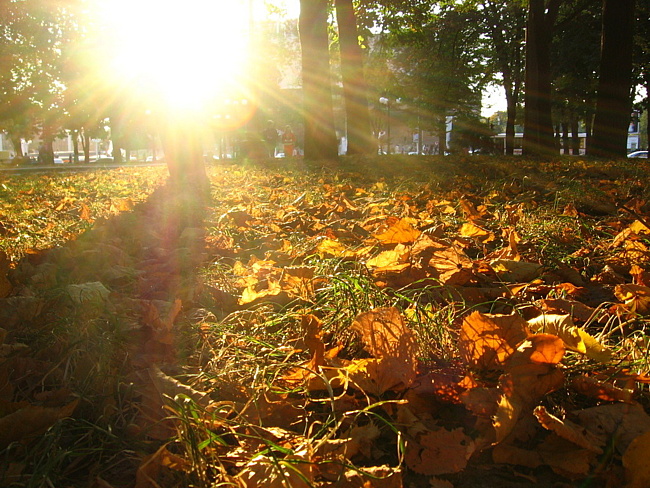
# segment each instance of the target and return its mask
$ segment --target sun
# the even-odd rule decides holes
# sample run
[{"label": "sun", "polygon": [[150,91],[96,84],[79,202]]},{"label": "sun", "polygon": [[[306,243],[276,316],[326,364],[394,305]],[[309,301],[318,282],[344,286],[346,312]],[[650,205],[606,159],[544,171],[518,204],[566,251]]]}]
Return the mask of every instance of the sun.
[{"label": "sun", "polygon": [[138,93],[145,93],[151,105],[162,105],[168,110],[194,114],[205,110],[216,100],[229,97],[244,85],[249,61],[250,37],[250,14],[248,0],[186,0],[182,1],[138,0],[113,0],[104,4],[101,10],[102,22],[109,33],[110,73],[125,83],[139,88]]}]

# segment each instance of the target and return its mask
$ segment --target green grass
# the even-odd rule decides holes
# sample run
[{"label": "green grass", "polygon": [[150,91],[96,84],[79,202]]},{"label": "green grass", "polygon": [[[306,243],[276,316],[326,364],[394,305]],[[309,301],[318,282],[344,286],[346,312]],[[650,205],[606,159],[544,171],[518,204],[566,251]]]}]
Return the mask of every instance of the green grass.
[{"label": "green grass", "polygon": [[[312,371],[320,388],[286,380],[290,373],[310,370],[310,355],[301,326],[302,315],[313,314],[322,322],[321,338],[327,350],[339,348],[338,361],[353,360],[369,356],[350,324],[360,314],[379,307],[397,306],[416,338],[420,369],[458,366],[458,330],[461,319],[474,309],[488,313],[528,313],[539,298],[562,298],[550,276],[562,266],[574,267],[585,283],[602,272],[615,252],[610,241],[635,218],[620,205],[650,199],[646,173],[626,162],[602,164],[564,159],[549,164],[496,158],[394,158],[349,159],[321,165],[293,161],[235,164],[210,168],[212,198],[202,225],[206,242],[173,234],[174,202],[154,200],[153,208],[140,206],[164,180],[164,170],[158,168],[73,174],[6,176],[0,185],[4,231],[0,235],[0,247],[12,261],[13,294],[25,303],[36,300],[43,311],[22,320],[8,315],[6,345],[25,343],[29,349],[19,353],[38,362],[39,368],[15,383],[10,402],[39,402],[37,392],[66,389],[81,402],[73,418],[55,423],[44,435],[4,450],[5,464],[20,472],[8,486],[86,486],[94,475],[120,486],[133,482],[138,467],[164,444],[171,455],[184,459],[184,467],[160,468],[166,486],[237,486],[239,472],[307,487],[304,449],[330,449],[353,430],[376,422],[384,452],[350,458],[320,453],[321,470],[361,470],[383,463],[403,470],[404,431],[396,412],[405,392],[390,390],[379,396],[342,386],[321,370]],[[433,279],[383,284],[365,265],[365,260],[395,245],[378,244],[371,236],[386,216],[414,219],[425,231],[462,247],[475,263],[485,261],[508,244],[504,230],[517,229],[521,258],[544,265],[548,273],[532,284],[528,296],[476,299]],[[588,323],[586,327],[616,351],[616,367],[648,371],[650,344],[647,316],[611,316],[607,323]],[[158,394],[175,426],[167,442],[148,435],[140,415],[145,396]],[[474,222],[495,234],[490,242],[459,236],[459,228],[470,220],[462,201],[484,206],[485,215]],[[318,246],[325,238],[336,239],[350,251],[367,250],[357,258],[323,255]],[[95,288],[100,281],[111,294],[76,302],[69,297],[70,284]],[[272,292],[275,282],[288,287],[295,267],[306,267],[313,276],[301,294],[294,287]],[[176,319],[174,342],[163,334],[166,312],[175,298],[182,298],[183,308]],[[588,402],[565,389],[546,399],[565,411]],[[574,354],[565,361],[568,375],[604,369]],[[161,366],[167,378],[161,383],[142,383],[143,364]],[[272,290],[250,303],[240,303],[244,280],[257,290]],[[470,291],[499,286],[498,280],[485,273]],[[439,421],[445,423],[456,407],[443,406]],[[412,472],[405,479],[420,487],[428,483]],[[17,298],[4,300],[8,311]],[[18,354],[3,357],[8,365]],[[577,208],[577,217],[563,210]]]}]

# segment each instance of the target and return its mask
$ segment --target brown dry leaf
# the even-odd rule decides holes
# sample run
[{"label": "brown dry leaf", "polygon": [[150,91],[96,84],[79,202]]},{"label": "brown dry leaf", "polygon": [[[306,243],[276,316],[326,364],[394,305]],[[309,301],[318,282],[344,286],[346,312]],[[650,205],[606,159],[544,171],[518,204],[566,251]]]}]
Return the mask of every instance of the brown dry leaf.
[{"label": "brown dry leaf", "polygon": [[614,446],[619,453],[623,454],[634,439],[650,430],[650,418],[640,404],[615,403],[588,408],[571,414],[576,417],[576,422],[590,432],[601,441],[602,445],[609,443],[615,438]]},{"label": "brown dry leaf", "polygon": [[524,401],[515,391],[515,386],[510,375],[503,375],[500,380],[500,385],[502,394],[498,401],[496,412],[493,418],[493,424],[496,435],[495,441],[498,443],[502,442],[514,429],[525,407]]},{"label": "brown dry leaf", "polygon": [[542,265],[536,263],[503,259],[496,259],[490,262],[492,269],[496,272],[500,279],[506,282],[516,283],[529,282],[537,278],[540,274],[542,270]]},{"label": "brown dry leaf", "polygon": [[475,449],[475,443],[464,433],[462,427],[450,431],[440,426],[439,428],[418,433],[411,438],[407,438],[405,446],[405,461],[407,466],[414,471],[421,474],[432,476],[443,474],[458,473],[465,469],[468,461]]},{"label": "brown dry leaf", "polygon": [[249,286],[243,290],[240,298],[237,303],[240,305],[249,305],[259,301],[265,301],[277,303],[281,305],[287,304],[290,300],[288,293],[284,291],[281,282],[270,278],[257,282],[254,286]]},{"label": "brown dry leaf", "polygon": [[484,229],[473,223],[466,223],[461,226],[459,233],[462,237],[470,238],[474,238],[483,243],[488,243],[494,241],[495,237],[493,233]]},{"label": "brown dry leaf", "polygon": [[457,285],[461,286],[467,284],[473,276],[472,270],[473,266],[472,260],[467,257],[464,252],[455,246],[451,246],[443,250],[437,250],[432,253],[427,265],[435,271],[434,276],[443,283],[449,285]]},{"label": "brown dry leaf", "polygon": [[551,334],[560,337],[568,349],[584,354],[587,352],[586,347],[577,328],[569,315],[547,314],[543,314],[534,318],[528,320],[529,327],[532,332]]},{"label": "brown dry leaf", "polygon": [[351,361],[349,365],[345,368],[349,377],[351,382],[364,392],[376,396],[380,396],[388,390],[402,390],[409,387],[415,379],[416,373],[414,366],[415,357],[408,361],[398,357],[384,357],[382,358],[370,358]]},{"label": "brown dry leaf", "polygon": [[347,471],[331,485],[331,488],[403,488],[402,475],[399,468],[387,466],[371,466],[369,467],[364,467],[361,471],[357,469]]},{"label": "brown dry leaf", "polygon": [[414,220],[403,218],[391,225],[386,229],[376,234],[373,236],[383,244],[402,244],[411,243],[415,241],[421,233],[421,232],[413,227]]},{"label": "brown dry leaf", "polygon": [[306,301],[314,300],[314,285],[315,267],[301,266],[299,267],[285,267],[282,274],[281,283],[282,289],[291,295]]},{"label": "brown dry leaf", "polygon": [[592,462],[596,459],[596,454],[593,450],[577,447],[572,443],[556,435],[551,434],[544,439],[537,449],[544,464],[552,468],[554,472],[570,479],[584,479],[592,470]]},{"label": "brown dry leaf", "polygon": [[628,284],[623,284],[621,285],[617,285],[614,292],[617,298],[624,303],[630,312],[642,315],[646,315],[650,314],[650,287]]},{"label": "brown dry leaf", "polygon": [[628,403],[633,403],[633,390],[619,388],[610,383],[600,380],[596,378],[584,375],[581,375],[574,378],[571,382],[571,387],[577,392],[590,397],[606,401],[613,402],[618,401]]},{"label": "brown dry leaf", "polygon": [[502,443],[495,446],[492,451],[492,458],[495,463],[500,464],[507,464],[523,466],[531,468],[537,468],[543,464],[542,458],[539,452],[521,448],[509,443]]},{"label": "brown dry leaf", "polygon": [[491,315],[474,312],[463,320],[460,331],[460,336],[458,345],[463,362],[468,366],[486,369],[500,369],[517,347],[528,336],[527,324],[519,315]]},{"label": "brown dry leaf", "polygon": [[563,357],[566,349],[562,340],[555,335],[549,334],[536,334],[528,337],[517,349],[510,359],[507,365],[507,369],[511,372],[516,372],[517,368],[522,366],[526,367],[530,363],[537,365],[548,365],[553,366],[559,363]]},{"label": "brown dry leaf", "polygon": [[58,407],[49,407],[33,405],[26,405],[20,404],[22,407],[0,418],[0,449],[3,449],[13,442],[26,440],[31,436],[39,434],[46,430],[59,420],[71,416],[79,402],[79,398],[65,405]]},{"label": "brown dry leaf", "polygon": [[324,364],[325,350],[325,345],[322,340],[322,321],[317,317],[311,314],[304,314],[301,319],[301,323],[304,336],[304,342],[312,356],[312,363],[314,367],[323,366]]},{"label": "brown dry leaf", "polygon": [[144,458],[137,470],[136,475],[136,482],[134,488],[158,488],[165,486],[166,474],[168,477],[168,470],[189,472],[191,468],[191,463],[183,458],[172,453],[167,449],[167,445],[163,445],[154,453]]},{"label": "brown dry leaf", "polygon": [[246,488],[257,488],[261,487],[270,488],[313,488],[315,470],[308,449],[304,449],[282,459],[273,458],[263,455],[259,455],[249,461],[245,468],[236,477],[243,482]]},{"label": "brown dry leaf", "polygon": [[358,315],[353,322],[352,329],[360,333],[365,349],[373,356],[377,358],[388,357],[397,357],[407,361],[414,361],[416,349],[415,335],[406,325],[399,310],[394,307],[387,307],[372,310]]},{"label": "brown dry leaf", "polygon": [[344,244],[339,241],[332,239],[327,238],[320,241],[317,247],[316,252],[323,257],[346,258],[355,258],[357,253],[347,248]]},{"label": "brown dry leaf", "polygon": [[410,253],[409,249],[403,245],[397,245],[394,249],[381,252],[376,256],[366,261],[366,266],[376,273],[400,272],[410,266],[408,260]]},{"label": "brown dry leaf", "polygon": [[[542,299],[535,303],[547,314],[569,315],[573,318],[582,322],[586,322],[596,315],[596,309],[576,300],[562,299]],[[583,290],[569,283],[563,283],[555,288],[571,295],[578,295],[581,293],[576,290]]]},{"label": "brown dry leaf", "polygon": [[622,459],[626,474],[626,488],[647,488],[650,484],[650,464],[647,459],[650,459],[650,430],[633,440],[625,452]]},{"label": "brown dry leaf", "polygon": [[554,432],[559,436],[571,442],[576,445],[585,449],[590,450],[597,454],[603,454],[601,440],[585,429],[578,425],[568,420],[561,420],[547,412],[544,406],[537,406],[534,411],[534,415],[542,426],[546,429]]}]

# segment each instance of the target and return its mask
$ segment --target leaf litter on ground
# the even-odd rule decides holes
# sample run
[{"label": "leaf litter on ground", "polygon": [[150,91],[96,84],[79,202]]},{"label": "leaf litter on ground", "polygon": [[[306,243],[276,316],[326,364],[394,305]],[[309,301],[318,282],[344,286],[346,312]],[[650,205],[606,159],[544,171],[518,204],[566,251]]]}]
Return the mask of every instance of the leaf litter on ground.
[{"label": "leaf litter on ground", "polygon": [[650,207],[646,172],[618,164],[565,159],[549,163],[473,158],[393,158],[310,166],[300,162],[231,164],[210,168],[213,196],[207,204],[163,184],[162,170],[126,170],[78,175],[4,177],[1,244],[0,445],[8,462],[0,470],[2,484],[50,484],[151,487],[188,485],[368,487],[439,486],[549,485],[590,480],[598,486],[642,486],[649,474],[642,460],[648,436],[648,314]]}]

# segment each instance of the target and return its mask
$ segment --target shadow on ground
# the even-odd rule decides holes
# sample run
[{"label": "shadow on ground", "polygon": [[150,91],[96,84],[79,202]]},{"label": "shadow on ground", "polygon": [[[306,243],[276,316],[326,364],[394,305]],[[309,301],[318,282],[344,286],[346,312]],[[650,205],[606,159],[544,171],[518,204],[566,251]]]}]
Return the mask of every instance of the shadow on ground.
[{"label": "shadow on ground", "polygon": [[[93,229],[64,246],[25,256],[8,275],[13,289],[8,297],[0,300],[0,322],[4,330],[4,348],[0,357],[0,403],[13,414],[0,417],[0,450],[4,450],[5,468],[0,468],[0,482],[3,486],[26,480],[87,480],[92,473],[100,474],[120,486],[119,479],[133,480],[140,459],[134,455],[138,439],[149,441],[168,435],[164,417],[162,394],[154,383],[156,376],[176,367],[178,356],[188,353],[192,339],[184,340],[174,324],[180,321],[183,306],[195,300],[197,272],[204,259],[204,212],[206,203],[198,192],[182,191],[167,186],[159,189],[133,210],[96,224]],[[73,415],[65,423],[55,421]],[[49,428],[48,436],[38,437]],[[74,452],[77,460],[68,459]]]}]

